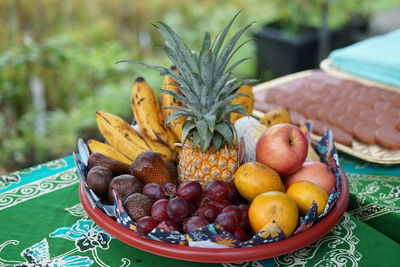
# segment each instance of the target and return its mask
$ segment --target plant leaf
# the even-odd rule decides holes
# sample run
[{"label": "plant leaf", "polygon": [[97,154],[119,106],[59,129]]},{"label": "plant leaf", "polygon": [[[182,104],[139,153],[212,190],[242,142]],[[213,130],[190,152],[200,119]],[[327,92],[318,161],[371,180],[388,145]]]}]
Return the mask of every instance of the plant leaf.
[{"label": "plant leaf", "polygon": [[229,122],[230,123],[226,123],[225,121],[216,125],[215,130],[220,134],[221,134],[225,141],[226,140],[230,145],[232,142],[233,134],[231,129],[228,124],[232,124]]},{"label": "plant leaf", "polygon": [[217,133],[215,133],[212,140],[214,151],[215,152],[219,151],[220,148],[222,144],[222,140],[223,140],[221,135]]},{"label": "plant leaf", "polygon": [[206,138],[208,130],[207,123],[204,119],[202,119],[197,121],[196,122],[196,128],[202,141],[204,141]]},{"label": "plant leaf", "polygon": [[195,122],[194,124],[192,120],[186,120],[182,128],[181,142],[184,143],[184,142],[191,130],[192,130],[196,127]]}]

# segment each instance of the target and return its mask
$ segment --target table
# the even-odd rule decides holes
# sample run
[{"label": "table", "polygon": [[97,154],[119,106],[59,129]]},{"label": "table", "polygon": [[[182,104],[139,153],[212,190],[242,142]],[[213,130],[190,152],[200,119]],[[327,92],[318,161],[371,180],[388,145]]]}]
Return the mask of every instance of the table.
[{"label": "table", "polygon": [[[80,203],[78,195],[79,178],[74,165],[72,157],[68,156],[7,175],[0,176],[0,266],[31,266],[35,264],[57,266],[199,266],[203,266],[208,264],[181,261],[154,255],[126,245],[103,231],[87,216]],[[348,210],[339,223],[328,235],[313,244],[292,253],[275,258],[252,262],[223,264],[225,266],[354,266],[400,266],[400,165],[393,165],[389,167],[372,164],[340,154],[341,162],[348,176],[350,187],[350,202]],[[222,266],[219,264],[209,264],[209,266]]]}]

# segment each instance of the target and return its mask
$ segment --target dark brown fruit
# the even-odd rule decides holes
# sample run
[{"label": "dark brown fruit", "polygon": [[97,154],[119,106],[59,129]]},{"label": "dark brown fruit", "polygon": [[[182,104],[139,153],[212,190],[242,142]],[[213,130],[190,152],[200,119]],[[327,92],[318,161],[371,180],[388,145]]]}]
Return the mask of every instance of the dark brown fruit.
[{"label": "dark brown fruit", "polygon": [[146,151],[141,153],[131,165],[130,168],[130,173],[135,176],[141,180],[146,184],[151,183],[166,184],[164,183],[175,182],[170,179],[170,174],[160,155],[158,153],[151,151]]},{"label": "dark brown fruit", "polygon": [[111,182],[108,189],[108,196],[110,200],[114,199],[112,191],[113,190],[117,191],[122,201],[125,201],[129,195],[136,193],[141,193],[144,186],[141,180],[129,174],[123,174],[125,175],[120,175],[114,178]]},{"label": "dark brown fruit", "polygon": [[95,166],[89,170],[87,177],[87,183],[89,187],[93,190],[96,195],[102,199],[103,199],[107,198],[107,194],[109,186],[109,185],[112,179],[112,174],[111,170],[105,167],[101,166]]},{"label": "dark brown fruit", "polygon": [[120,175],[123,174],[128,174],[129,172],[129,165],[108,157],[98,152],[97,152],[90,154],[88,161],[88,168],[90,169],[95,166],[103,166],[109,168],[114,176]]},{"label": "dark brown fruit", "polygon": [[178,172],[177,167],[174,163],[170,162],[166,162],[165,164],[167,168],[170,175],[171,181],[175,181],[173,182],[176,183],[178,176]]},{"label": "dark brown fruit", "polygon": [[126,211],[131,218],[132,220],[137,221],[141,218],[145,216],[150,216],[151,214],[151,210],[153,203],[153,201],[145,195],[144,195],[140,193],[136,193],[131,195],[126,199],[124,203],[124,207]]}]

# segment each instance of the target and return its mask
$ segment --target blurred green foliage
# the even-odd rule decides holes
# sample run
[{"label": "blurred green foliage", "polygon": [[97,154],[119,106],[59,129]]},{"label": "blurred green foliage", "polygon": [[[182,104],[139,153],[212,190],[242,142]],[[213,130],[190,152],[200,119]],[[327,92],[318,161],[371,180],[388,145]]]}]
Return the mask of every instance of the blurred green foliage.
[{"label": "blurred green foliage", "polygon": [[[238,28],[252,21],[258,22],[253,31],[270,21],[284,14],[295,16],[294,9],[286,4],[293,1],[227,0],[151,0],[143,1],[121,0],[70,0],[66,1],[52,0],[1,0],[0,5],[0,105],[0,173],[29,166],[50,159],[70,154],[76,147],[77,138],[100,138],[95,123],[95,110],[102,109],[121,116],[129,122],[132,118],[129,97],[132,84],[137,76],[144,76],[156,90],[161,86],[161,78],[157,73],[136,65],[128,64],[115,64],[116,60],[135,59],[165,65],[171,64],[153,45],[160,41],[157,31],[151,26],[152,22],[163,20],[172,26],[181,34],[190,46],[197,47],[202,39],[204,31],[209,30],[214,37],[218,32],[239,9],[245,8],[234,27]],[[39,80],[43,85],[44,93],[43,97],[44,105],[39,107],[33,103],[32,80]],[[237,68],[237,75],[255,76],[255,61],[248,61]],[[250,44],[241,49],[237,57],[254,56],[254,47]],[[40,131],[35,130],[40,116],[44,114],[45,129]],[[353,2],[342,0],[332,0],[332,2]],[[383,1],[373,1],[376,6]],[[310,2],[305,0],[299,1],[303,3]],[[244,38],[251,38],[250,34]],[[319,7],[314,5],[313,10]],[[316,21],[316,15],[312,18]]]},{"label": "blurred green foliage", "polygon": [[[132,84],[137,76],[144,76],[156,90],[161,86],[161,77],[155,72],[133,64],[115,64],[116,61],[124,59],[137,59],[164,65],[170,64],[154,45],[160,41],[157,31],[150,24],[159,20],[166,21],[182,34],[190,46],[196,47],[201,41],[204,31],[209,30],[214,37],[217,33],[242,6],[241,1],[201,1],[157,0],[139,1],[121,0],[117,1],[73,0],[66,1],[50,0],[25,1],[3,0],[0,4],[0,91],[0,167],[0,173],[29,166],[53,158],[67,155],[76,149],[77,138],[100,138],[95,123],[94,111],[101,109],[117,114],[128,121],[132,119],[129,97]],[[45,128],[44,133],[36,130],[37,119],[44,113],[33,104],[32,79],[39,79],[44,89],[44,100]],[[264,5],[264,11],[247,7],[236,24],[236,28],[252,20],[263,20],[269,5]],[[255,75],[255,62],[250,62],[237,69],[238,75]],[[253,46],[243,47],[240,56],[253,54]],[[250,0],[247,5],[255,5],[258,1]]]}]

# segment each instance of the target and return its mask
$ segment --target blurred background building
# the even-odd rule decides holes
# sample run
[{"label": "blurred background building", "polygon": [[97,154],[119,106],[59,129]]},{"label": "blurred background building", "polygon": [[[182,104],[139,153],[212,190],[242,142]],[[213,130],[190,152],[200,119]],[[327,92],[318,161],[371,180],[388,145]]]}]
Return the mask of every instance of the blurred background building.
[{"label": "blurred background building", "polygon": [[129,121],[133,118],[128,100],[133,80],[138,76],[144,76],[156,90],[161,87],[161,77],[156,73],[135,65],[114,63],[123,59],[137,59],[164,65],[169,63],[155,46],[161,38],[150,24],[159,20],[166,21],[182,33],[189,45],[199,45],[205,30],[209,30],[213,36],[239,9],[246,8],[234,27],[239,27],[251,21],[258,22],[246,38],[257,38],[239,51],[237,57],[256,56],[257,60],[246,62],[239,67],[235,73],[265,80],[304,69],[317,68],[319,60],[324,57],[333,49],[341,47],[374,35],[385,33],[400,27],[400,3],[396,0],[367,1],[363,0],[249,0],[245,1],[203,0],[110,0],[43,0],[29,1],[1,0],[0,8],[0,175],[48,160],[71,154],[76,148],[77,138],[100,138],[96,129],[94,111],[101,109],[117,114]]}]

